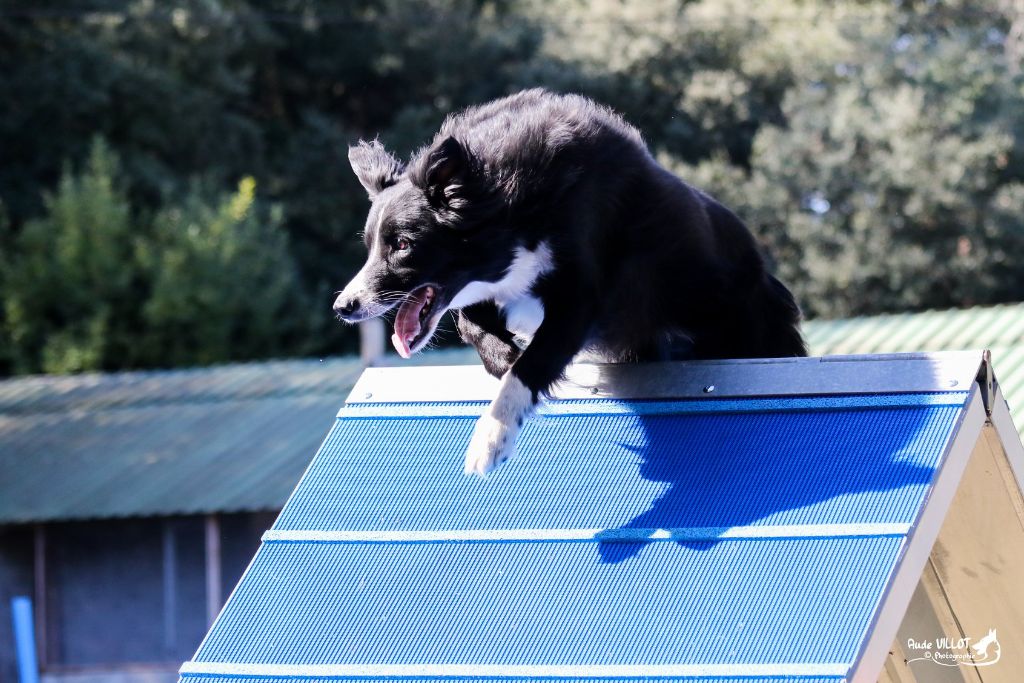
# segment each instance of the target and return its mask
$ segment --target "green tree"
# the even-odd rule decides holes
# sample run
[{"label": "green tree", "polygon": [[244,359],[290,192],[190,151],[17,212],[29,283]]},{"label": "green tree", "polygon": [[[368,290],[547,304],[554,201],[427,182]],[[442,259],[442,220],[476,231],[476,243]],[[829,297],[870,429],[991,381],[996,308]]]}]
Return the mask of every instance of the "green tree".
[{"label": "green tree", "polygon": [[747,173],[730,170],[721,156],[679,171],[714,190],[746,217],[774,252],[781,273],[811,316],[838,316],[996,302],[1024,298],[1024,272],[1009,266],[1024,257],[1020,220],[1007,219],[1007,211],[1019,198],[1020,138],[1012,132],[1020,129],[1020,78],[1009,69],[1002,46],[986,28],[912,21],[894,9],[881,23],[857,22],[843,31],[861,51],[810,67],[811,83],[790,89],[781,105],[782,122],[760,127],[754,140]]},{"label": "green tree", "polygon": [[139,322],[138,296],[141,283],[134,257],[136,239],[129,203],[118,182],[118,161],[105,144],[98,139],[93,143],[86,167],[80,176],[66,168],[55,192],[45,197],[46,215],[28,222],[14,241],[12,252],[5,261],[2,275],[5,334],[11,362],[16,372],[70,372],[107,367],[109,359],[129,360],[134,357],[132,341]]},{"label": "green tree", "polygon": [[281,221],[280,207],[263,205],[257,198],[254,179],[244,177],[233,194],[206,189],[197,181],[181,199],[171,195],[154,215],[133,209],[120,181],[119,160],[100,138],[95,139],[86,167],[78,175],[67,167],[55,193],[45,198],[46,215],[28,222],[13,241],[12,249],[0,268],[3,296],[3,345],[13,372],[62,372],[204,364],[301,352],[309,344],[304,332],[316,326],[308,319],[313,308],[304,293]]},{"label": "green tree", "polygon": [[141,312],[146,330],[140,342],[142,364],[153,366],[173,366],[274,356],[304,348],[299,335],[309,327],[307,302],[303,300],[297,273],[281,223],[280,207],[261,207],[256,200],[254,178],[245,177],[234,194],[207,200],[201,188],[195,188],[181,203],[161,210],[155,217],[153,239],[139,245],[140,256],[152,290]]}]

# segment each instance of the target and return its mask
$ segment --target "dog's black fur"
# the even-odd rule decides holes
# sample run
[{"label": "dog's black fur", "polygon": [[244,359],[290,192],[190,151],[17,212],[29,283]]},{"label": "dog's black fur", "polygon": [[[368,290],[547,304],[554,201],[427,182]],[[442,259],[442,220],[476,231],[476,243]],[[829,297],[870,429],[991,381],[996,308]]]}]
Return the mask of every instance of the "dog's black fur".
[{"label": "dog's black fur", "polygon": [[529,90],[447,118],[435,140],[403,166],[376,142],[350,148],[350,162],[372,201],[365,232],[369,260],[334,302],[339,317],[350,322],[375,317],[398,305],[393,343],[405,357],[425,346],[448,307],[458,309],[461,336],[476,347],[488,372],[502,379],[500,393],[479,421],[466,454],[466,473],[483,474],[510,456],[523,418],[579,352],[586,349],[611,362],[667,359],[683,346],[694,359],[802,356],[806,352],[798,327],[800,312],[789,291],[767,271],[752,235],[732,212],[656,164],[637,131],[612,111],[582,97]]},{"label": "dog's black fur", "polygon": [[731,211],[662,168],[649,153],[638,132],[614,112],[583,97],[530,90],[449,116],[432,144],[417,153],[405,167],[375,143],[362,143],[349,153],[354,170],[374,201],[367,223],[366,240],[371,253],[357,291],[347,288],[334,305],[341,318],[352,321],[374,316],[424,284],[436,285],[433,309],[441,310],[470,282],[497,282],[505,276],[518,248],[535,251],[542,243],[548,247],[553,265],[528,288],[543,306],[543,321],[523,350],[506,326],[505,312],[492,301],[479,301],[461,309],[458,324],[462,337],[476,347],[489,373],[499,377],[510,371],[531,391],[534,400],[554,383],[574,356],[586,347],[615,362],[667,359],[683,340],[694,359],[803,356],[806,350],[798,328],[799,310],[790,292],[767,271],[753,236]]}]

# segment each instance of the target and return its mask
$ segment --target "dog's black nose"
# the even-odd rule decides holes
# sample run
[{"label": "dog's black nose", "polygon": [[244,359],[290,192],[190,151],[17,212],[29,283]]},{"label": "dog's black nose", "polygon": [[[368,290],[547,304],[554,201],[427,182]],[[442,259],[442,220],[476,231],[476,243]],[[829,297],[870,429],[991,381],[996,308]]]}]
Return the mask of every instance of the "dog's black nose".
[{"label": "dog's black nose", "polygon": [[337,315],[343,318],[348,318],[355,314],[359,310],[360,306],[359,299],[355,297],[343,300],[340,296],[334,303],[333,309]]}]

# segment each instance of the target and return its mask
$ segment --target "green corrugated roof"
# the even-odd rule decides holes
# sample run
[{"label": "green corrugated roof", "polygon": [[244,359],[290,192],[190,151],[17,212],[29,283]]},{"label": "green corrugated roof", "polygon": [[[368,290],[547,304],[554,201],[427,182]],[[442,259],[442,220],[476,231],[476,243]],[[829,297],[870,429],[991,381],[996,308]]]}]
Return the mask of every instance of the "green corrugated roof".
[{"label": "green corrugated roof", "polygon": [[804,332],[812,355],[838,355],[981,349],[989,349],[992,353],[994,370],[1019,430],[1024,436],[1024,304],[1007,304],[998,306],[873,316],[831,321],[809,321],[804,324]]},{"label": "green corrugated roof", "polygon": [[[66,519],[274,510],[282,506],[318,446],[337,411],[362,369],[357,359],[325,359],[236,364],[202,369],[20,378],[0,381],[0,524]],[[1024,422],[1024,304],[807,323],[804,329],[813,355],[827,355],[991,348],[995,370],[1019,427]],[[419,362],[446,364],[476,361],[472,350],[421,354]]]},{"label": "green corrugated roof", "polygon": [[1012,347],[1024,345],[1024,303],[998,306],[873,316],[833,321],[812,321],[804,323],[804,331],[813,355],[829,355],[956,350],[1001,347]]},{"label": "green corrugated roof", "polygon": [[[70,519],[279,510],[307,465],[363,368],[356,357],[235,364],[199,369],[27,377],[0,381],[0,524]],[[417,357],[417,363],[466,363],[466,354],[436,351]]]},{"label": "green corrugated roof", "polygon": [[220,511],[273,510],[279,508],[297,481],[362,367],[357,359],[239,364],[204,369],[22,378],[0,382],[0,523],[105,517],[186,514]]}]

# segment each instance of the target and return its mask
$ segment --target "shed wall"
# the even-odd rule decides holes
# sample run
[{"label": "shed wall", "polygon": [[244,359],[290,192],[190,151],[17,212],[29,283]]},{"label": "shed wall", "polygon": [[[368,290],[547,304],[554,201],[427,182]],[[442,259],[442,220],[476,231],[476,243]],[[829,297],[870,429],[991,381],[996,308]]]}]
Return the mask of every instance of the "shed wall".
[{"label": "shed wall", "polygon": [[[206,561],[203,516],[61,522],[44,525],[46,556],[45,650],[47,659],[43,670],[48,680],[94,680],[88,676],[129,681],[151,680],[158,673],[152,665],[163,665],[164,680],[171,679],[178,664],[192,655],[207,629]],[[34,596],[34,528],[28,524],[0,528],[0,681],[17,681],[10,611],[10,598],[16,595]],[[221,516],[221,585],[229,589],[237,582],[259,544],[260,535],[274,521],[273,513],[247,513]]]}]

